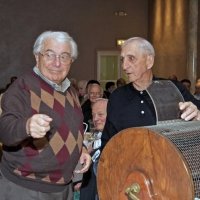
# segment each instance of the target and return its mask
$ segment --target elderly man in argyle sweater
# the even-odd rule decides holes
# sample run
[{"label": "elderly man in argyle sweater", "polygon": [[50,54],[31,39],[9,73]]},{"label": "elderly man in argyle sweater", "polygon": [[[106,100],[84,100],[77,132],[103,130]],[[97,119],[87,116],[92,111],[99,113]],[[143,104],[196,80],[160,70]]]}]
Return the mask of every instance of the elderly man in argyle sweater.
[{"label": "elderly man in argyle sweater", "polygon": [[[36,64],[34,68],[17,79],[9,88],[3,96],[1,104],[2,108],[2,114],[0,118],[0,140],[3,144],[3,152],[2,161],[0,167],[0,194],[1,200],[31,200],[35,199],[40,200],[72,200],[73,193],[72,188],[72,180],[74,173],[82,173],[87,171],[91,162],[91,158],[86,149],[82,146],[83,138],[83,117],[80,104],[75,90],[71,87],[70,82],[67,77],[71,65],[77,57],[77,46],[73,39],[65,32],[58,32],[46,31],[39,36],[34,45],[33,51],[36,60]],[[74,171],[79,159],[83,167],[80,170]]]}]

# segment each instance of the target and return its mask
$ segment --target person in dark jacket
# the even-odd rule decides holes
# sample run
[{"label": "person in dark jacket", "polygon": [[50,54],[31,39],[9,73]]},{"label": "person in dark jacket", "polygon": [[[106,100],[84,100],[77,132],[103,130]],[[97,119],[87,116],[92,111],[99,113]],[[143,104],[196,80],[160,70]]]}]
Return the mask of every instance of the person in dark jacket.
[{"label": "person in dark jacket", "polygon": [[97,187],[96,178],[96,174],[97,168],[96,170],[97,160],[99,156],[100,152],[100,150],[99,149],[101,145],[101,139],[102,131],[104,127],[106,119],[107,113],[107,104],[108,100],[104,98],[98,98],[92,105],[92,118],[94,125],[95,130],[94,134],[95,136],[95,140],[91,142],[90,143],[89,141],[87,146],[90,153],[92,157],[92,163],[89,170],[85,173],[84,173],[81,187],[80,192],[80,200],[98,200]]},{"label": "person in dark jacket", "polygon": [[[137,37],[127,39],[122,46],[121,53],[121,63],[122,67],[128,78],[130,83],[124,86],[117,88],[112,94],[110,98],[108,103],[107,118],[104,130],[102,136],[102,149],[111,138],[116,134],[122,130],[131,127],[136,127],[152,125],[156,125],[156,115],[154,106],[152,101],[147,91],[148,87],[152,84],[152,81],[158,79],[153,76],[152,69],[154,62],[154,58],[155,54],[153,46],[149,42],[143,38]],[[180,118],[187,121],[192,120],[200,120],[200,111],[198,110],[200,107],[200,102],[194,98],[192,94],[178,81],[174,81],[172,82],[181,93],[185,101],[186,102],[179,102],[179,108],[181,112]]]},{"label": "person in dark jacket", "polygon": [[87,92],[88,98],[83,104],[81,107],[82,107],[83,114],[84,118],[84,122],[87,123],[88,127],[88,130],[86,131],[91,131],[92,127],[93,129],[92,114],[92,107],[91,109],[92,104],[96,101],[97,98],[101,98],[103,95],[103,90],[101,86],[99,84],[95,83],[90,83],[88,86]]}]

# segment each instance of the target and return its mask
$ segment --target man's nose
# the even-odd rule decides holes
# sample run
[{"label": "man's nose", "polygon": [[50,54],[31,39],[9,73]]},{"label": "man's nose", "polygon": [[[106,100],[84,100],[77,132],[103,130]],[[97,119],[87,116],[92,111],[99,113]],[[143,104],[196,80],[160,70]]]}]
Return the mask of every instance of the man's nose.
[{"label": "man's nose", "polygon": [[60,58],[58,55],[55,59],[56,66],[60,66],[61,63]]},{"label": "man's nose", "polygon": [[128,67],[128,63],[126,58],[124,58],[122,63],[121,64],[123,70],[126,70]]},{"label": "man's nose", "polygon": [[97,121],[98,120],[98,116],[99,115],[95,114],[93,116],[93,121]]}]

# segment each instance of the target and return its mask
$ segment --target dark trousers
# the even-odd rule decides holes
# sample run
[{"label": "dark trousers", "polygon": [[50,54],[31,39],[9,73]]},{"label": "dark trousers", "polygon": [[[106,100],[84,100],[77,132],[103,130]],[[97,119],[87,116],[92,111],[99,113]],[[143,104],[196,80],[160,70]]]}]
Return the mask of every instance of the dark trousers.
[{"label": "dark trousers", "polygon": [[97,192],[96,175],[94,174],[93,167],[93,163],[90,167],[90,168],[87,172],[83,174],[83,178],[81,187],[80,192],[80,200],[97,200],[98,198]]},{"label": "dark trousers", "polygon": [[0,175],[0,200],[72,200],[73,198],[72,184],[68,184],[65,189],[65,190],[61,192],[51,193],[44,193],[37,191],[31,190],[20,186],[8,180],[1,174]]}]

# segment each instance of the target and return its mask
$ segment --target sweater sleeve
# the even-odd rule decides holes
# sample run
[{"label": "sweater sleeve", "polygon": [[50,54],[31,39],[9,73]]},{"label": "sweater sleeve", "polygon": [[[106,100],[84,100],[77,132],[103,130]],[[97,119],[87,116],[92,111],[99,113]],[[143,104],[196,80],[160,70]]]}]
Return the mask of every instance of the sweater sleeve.
[{"label": "sweater sleeve", "polygon": [[30,98],[28,90],[26,88],[23,80],[19,78],[19,80],[16,80],[8,89],[3,96],[1,101],[2,113],[0,119],[0,140],[4,145],[11,146],[15,146],[26,139],[28,136],[26,132],[26,123],[27,119],[31,116],[31,113]]}]

